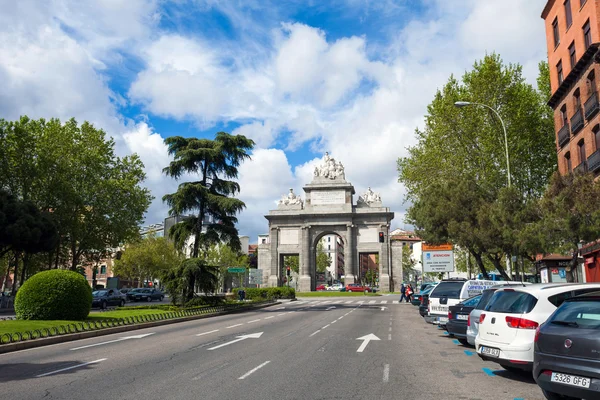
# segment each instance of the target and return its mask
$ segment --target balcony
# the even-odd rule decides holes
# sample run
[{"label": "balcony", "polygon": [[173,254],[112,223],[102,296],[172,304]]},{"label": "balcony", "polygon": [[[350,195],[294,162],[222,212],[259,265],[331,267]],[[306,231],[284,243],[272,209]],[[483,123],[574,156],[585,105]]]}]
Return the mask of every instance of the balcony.
[{"label": "balcony", "polygon": [[587,162],[589,171],[592,172],[597,172],[600,168],[600,150],[597,150],[589,156]]},{"label": "balcony", "polygon": [[583,174],[587,172],[588,170],[588,165],[587,161],[584,161],[574,168],[574,173]]},{"label": "balcony", "polygon": [[583,116],[580,108],[573,116],[570,121],[571,123],[571,132],[574,136],[582,127],[583,129],[584,123]]},{"label": "balcony", "polygon": [[558,143],[560,147],[561,148],[565,146],[569,141],[570,139],[570,135],[569,126],[570,125],[566,124],[559,130],[558,135]]},{"label": "balcony", "polygon": [[588,120],[600,109],[600,105],[599,107],[597,92],[594,92],[586,101],[584,105],[585,114],[585,118]]}]

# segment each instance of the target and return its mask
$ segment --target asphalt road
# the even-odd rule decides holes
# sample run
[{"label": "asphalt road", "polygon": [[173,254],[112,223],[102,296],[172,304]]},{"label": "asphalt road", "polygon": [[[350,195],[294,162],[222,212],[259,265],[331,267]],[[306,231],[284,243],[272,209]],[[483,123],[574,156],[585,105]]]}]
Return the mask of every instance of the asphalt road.
[{"label": "asphalt road", "polygon": [[[0,355],[0,378],[2,398],[15,399],[231,399],[255,400],[262,399],[451,399],[488,400],[543,399],[541,392],[532,380],[500,370],[494,363],[481,361],[472,350],[457,344],[436,327],[425,324],[413,305],[393,303],[397,296],[384,296],[375,298],[324,298],[288,303],[246,313],[229,315],[100,337]],[[368,342],[356,339],[373,334],[379,339]]]}]

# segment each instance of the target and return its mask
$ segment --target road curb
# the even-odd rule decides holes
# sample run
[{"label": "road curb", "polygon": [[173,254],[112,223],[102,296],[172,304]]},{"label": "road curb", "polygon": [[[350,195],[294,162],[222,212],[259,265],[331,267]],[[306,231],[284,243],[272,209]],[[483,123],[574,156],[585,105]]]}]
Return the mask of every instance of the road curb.
[{"label": "road curb", "polygon": [[274,305],[283,304],[279,301],[273,303],[257,305],[254,305],[248,308],[223,311],[210,314],[202,314],[172,319],[155,321],[144,323],[95,330],[78,333],[62,335],[19,342],[0,345],[0,354],[50,345],[112,334],[125,332],[147,328],[189,321],[242,312],[269,307]]}]

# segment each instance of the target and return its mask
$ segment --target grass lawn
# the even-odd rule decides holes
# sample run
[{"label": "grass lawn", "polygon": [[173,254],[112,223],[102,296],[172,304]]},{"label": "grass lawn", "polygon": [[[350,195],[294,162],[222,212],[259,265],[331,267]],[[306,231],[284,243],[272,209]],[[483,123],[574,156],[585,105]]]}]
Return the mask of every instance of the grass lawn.
[{"label": "grass lawn", "polygon": [[[73,323],[77,323],[82,321],[49,320],[51,321],[23,320],[9,320],[5,321],[0,321],[0,336],[6,333],[10,333],[23,332],[27,330],[32,330],[46,328],[57,327],[61,325],[67,325]],[[89,314],[89,315],[86,321],[97,321],[123,318],[127,317],[148,315],[165,313],[167,311],[161,310],[148,309],[136,310],[125,310],[110,311],[106,312]]]},{"label": "grass lawn", "polygon": [[[365,294],[362,292],[350,292],[328,291],[320,291],[316,292],[297,292],[295,297],[361,297],[359,296],[365,297]],[[380,296],[383,294],[379,293],[372,293],[368,292],[366,296]]]}]

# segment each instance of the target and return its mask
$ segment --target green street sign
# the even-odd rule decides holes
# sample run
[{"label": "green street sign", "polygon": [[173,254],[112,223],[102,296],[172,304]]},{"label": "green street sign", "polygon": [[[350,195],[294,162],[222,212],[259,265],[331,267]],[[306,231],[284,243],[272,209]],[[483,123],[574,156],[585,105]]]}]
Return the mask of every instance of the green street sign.
[{"label": "green street sign", "polygon": [[231,267],[226,270],[230,273],[244,273],[246,270],[246,268],[242,267]]}]

